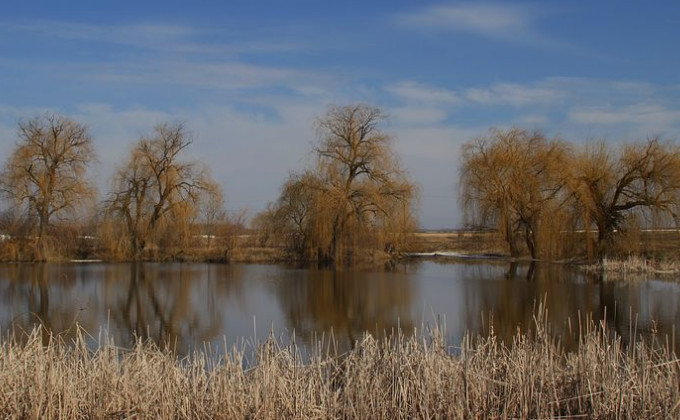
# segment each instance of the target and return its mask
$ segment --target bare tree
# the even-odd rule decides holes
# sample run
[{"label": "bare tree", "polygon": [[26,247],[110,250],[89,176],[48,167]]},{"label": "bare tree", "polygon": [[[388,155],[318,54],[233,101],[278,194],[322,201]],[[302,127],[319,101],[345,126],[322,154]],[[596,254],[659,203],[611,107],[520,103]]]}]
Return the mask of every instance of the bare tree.
[{"label": "bare tree", "polygon": [[677,205],[677,198],[680,191],[680,151],[676,145],[653,138],[643,142],[627,144],[618,150],[612,150],[606,143],[602,142],[587,145],[580,151],[571,167],[573,171],[571,186],[578,200],[585,228],[589,230],[591,225],[595,226],[598,232],[597,247],[598,256],[602,257],[612,243],[615,232],[622,227],[624,222],[637,210],[673,212]]},{"label": "bare tree", "polygon": [[356,253],[358,248],[380,247],[389,252],[395,251],[404,239],[404,232],[416,226],[411,212],[415,195],[415,187],[405,174],[391,148],[391,138],[378,127],[385,117],[379,109],[363,105],[352,105],[343,107],[331,106],[326,115],[317,121],[318,142],[314,150],[318,159],[316,168],[301,175],[293,175],[284,186],[275,213],[280,223],[289,226],[288,232],[294,232],[298,247],[303,248],[308,258],[326,259],[340,262],[346,257]]},{"label": "bare tree", "polygon": [[118,169],[113,180],[113,187],[108,203],[110,211],[123,220],[129,239],[130,247],[134,257],[138,259],[150,238],[157,241],[163,238],[167,226],[172,225],[172,232],[181,233],[183,227],[199,214],[199,204],[206,202],[206,195],[219,193],[219,189],[208,173],[206,168],[194,162],[181,161],[182,152],[192,143],[192,139],[182,124],[175,124],[161,124],[155,127],[153,135],[149,137],[144,137],[133,147],[125,164]]},{"label": "bare tree", "polygon": [[18,206],[25,206],[24,211],[31,218],[37,218],[37,231],[38,249],[43,252],[43,239],[53,217],[58,217],[73,214],[80,209],[86,200],[93,198],[96,189],[86,177],[87,168],[95,158],[91,137],[86,126],[62,116],[48,114],[19,123],[18,130],[19,141],[6,163],[1,180],[2,191]]},{"label": "bare tree", "polygon": [[511,256],[520,255],[519,240],[522,236],[533,259],[546,255],[551,243],[558,239],[560,227],[553,224],[569,197],[567,190],[568,173],[564,170],[569,154],[569,146],[557,139],[547,139],[542,133],[513,128],[508,130],[492,130],[489,136],[479,137],[463,146],[460,186],[462,199],[467,219],[483,225],[495,225],[508,245]]}]

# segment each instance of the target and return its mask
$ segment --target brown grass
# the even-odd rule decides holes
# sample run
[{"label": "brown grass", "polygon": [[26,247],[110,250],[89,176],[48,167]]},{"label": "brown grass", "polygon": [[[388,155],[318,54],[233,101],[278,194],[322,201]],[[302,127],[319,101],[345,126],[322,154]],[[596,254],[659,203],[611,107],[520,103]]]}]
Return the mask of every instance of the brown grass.
[{"label": "brown grass", "polygon": [[259,345],[247,364],[245,349],[234,349],[219,358],[209,348],[178,360],[171,352],[141,341],[133,349],[121,349],[108,342],[101,343],[97,351],[88,350],[83,333],[73,344],[54,336],[44,345],[44,332],[36,328],[25,341],[5,340],[0,350],[0,412],[4,418],[38,419],[107,418],[173,419],[188,418],[244,419],[379,418],[678,418],[680,414],[680,362],[669,348],[641,340],[624,349],[619,338],[612,338],[605,325],[587,324],[582,330],[579,350],[568,354],[550,336],[544,316],[539,313],[534,333],[517,335],[511,345],[502,345],[493,334],[487,338],[468,339],[451,355],[437,330],[410,339],[401,335],[379,341],[367,334],[350,352],[336,357],[320,341],[304,363],[298,349],[271,339]]},{"label": "brown grass", "polygon": [[605,258],[599,263],[588,265],[583,265],[582,269],[587,272],[594,273],[601,273],[604,280],[609,281],[622,281],[635,282],[646,281],[651,279],[662,278],[669,280],[677,280],[680,272],[680,262],[676,260],[663,259],[659,260],[647,258],[637,255],[631,255],[625,258]]},{"label": "brown grass", "polygon": [[407,252],[422,252],[453,251],[465,254],[473,254],[477,255],[490,254],[506,255],[508,253],[505,245],[499,235],[493,231],[455,231],[453,232],[417,232],[412,235]]}]

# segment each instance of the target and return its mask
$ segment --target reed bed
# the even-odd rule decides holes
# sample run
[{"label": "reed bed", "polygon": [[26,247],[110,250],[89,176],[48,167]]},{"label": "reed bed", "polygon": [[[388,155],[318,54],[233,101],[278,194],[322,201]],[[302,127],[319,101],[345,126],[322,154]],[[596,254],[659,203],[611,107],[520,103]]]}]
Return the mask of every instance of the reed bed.
[{"label": "reed bed", "polygon": [[235,348],[218,357],[208,348],[181,359],[149,342],[139,342],[131,349],[123,349],[104,341],[96,351],[88,349],[84,332],[72,343],[53,335],[46,344],[40,327],[32,331],[25,340],[5,339],[0,350],[0,412],[3,418],[98,419],[308,419],[345,418],[350,419],[527,418],[680,418],[680,362],[670,347],[642,339],[625,347],[603,324],[588,323],[580,331],[580,346],[576,352],[566,352],[549,334],[545,316],[538,316],[533,332],[518,333],[511,344],[502,344],[492,332],[488,337],[467,337],[459,348],[448,349],[438,329],[408,337],[398,334],[378,340],[367,334],[349,352],[335,356],[329,343],[318,342],[303,362],[299,349],[271,338],[250,350]]},{"label": "reed bed", "polygon": [[636,255],[632,255],[622,259],[612,258],[606,258],[596,264],[586,265],[582,267],[586,272],[593,273],[602,273],[604,280],[618,281],[622,280],[631,281],[645,281],[651,278],[660,278],[677,280],[680,269],[680,261],[664,259],[661,260],[651,259]]}]

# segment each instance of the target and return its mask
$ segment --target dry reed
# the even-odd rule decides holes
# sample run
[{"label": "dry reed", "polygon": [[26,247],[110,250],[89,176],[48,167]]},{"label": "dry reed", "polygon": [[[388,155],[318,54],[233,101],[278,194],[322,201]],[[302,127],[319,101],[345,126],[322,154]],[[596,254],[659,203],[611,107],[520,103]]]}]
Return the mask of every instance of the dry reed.
[{"label": "dry reed", "polygon": [[655,278],[676,279],[680,269],[680,264],[677,260],[661,259],[651,259],[635,255],[631,255],[624,259],[610,258],[606,258],[596,264],[584,265],[583,270],[590,273],[599,273],[603,274],[603,279],[607,281],[644,281]]},{"label": "dry reed", "polygon": [[140,342],[131,349],[121,349],[106,341],[96,351],[89,350],[83,333],[71,344],[54,335],[45,346],[41,329],[37,328],[21,343],[12,339],[5,340],[0,349],[0,412],[3,418],[45,418],[60,419],[89,418],[190,419],[373,418],[678,418],[680,414],[680,362],[669,348],[641,340],[625,347],[619,338],[613,338],[605,325],[589,323],[581,329],[579,350],[569,354],[550,336],[545,316],[538,312],[535,331],[517,335],[511,344],[502,344],[492,332],[489,337],[468,338],[451,354],[438,330],[408,338],[399,334],[379,341],[366,334],[349,353],[333,357],[328,346],[318,342],[304,363],[296,346],[283,346],[273,338],[259,345],[248,364],[244,349],[233,349],[219,358],[208,348],[181,359],[151,343]]}]

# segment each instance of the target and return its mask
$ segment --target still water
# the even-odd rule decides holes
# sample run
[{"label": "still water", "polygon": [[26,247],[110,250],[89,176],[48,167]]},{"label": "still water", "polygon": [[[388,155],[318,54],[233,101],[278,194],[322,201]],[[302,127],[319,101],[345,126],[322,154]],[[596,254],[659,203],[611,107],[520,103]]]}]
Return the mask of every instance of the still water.
[{"label": "still water", "polygon": [[490,322],[502,340],[509,340],[517,330],[532,327],[536,304],[545,301],[552,330],[566,346],[574,346],[579,317],[606,323],[626,340],[632,335],[647,335],[654,330],[680,348],[680,341],[675,333],[680,325],[680,283],[667,281],[623,282],[602,282],[560,265],[519,266],[506,263],[442,263],[431,261],[415,261],[387,269],[333,271],[328,269],[290,267],[285,265],[156,263],[24,264],[0,265],[0,326],[3,336],[11,332],[18,335],[40,323],[67,338],[75,334],[75,324],[80,325],[94,337],[105,335],[112,337],[117,345],[128,346],[138,337],[149,338],[161,344],[170,344],[181,354],[206,344],[223,349],[246,340],[263,340],[271,333],[286,340],[294,334],[297,343],[307,345],[316,338],[332,334],[340,348],[348,348],[366,332],[379,335],[399,329],[408,335],[437,324],[444,328],[450,346],[458,345],[466,332],[488,334]]}]

